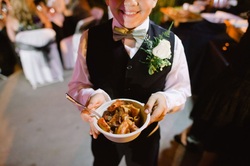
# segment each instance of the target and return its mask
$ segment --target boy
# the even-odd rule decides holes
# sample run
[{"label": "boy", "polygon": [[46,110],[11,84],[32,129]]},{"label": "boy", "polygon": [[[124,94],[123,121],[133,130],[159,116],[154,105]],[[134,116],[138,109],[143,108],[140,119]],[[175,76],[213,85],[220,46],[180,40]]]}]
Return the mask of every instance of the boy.
[{"label": "boy", "polygon": [[[92,150],[94,157],[94,166],[107,165],[112,166],[119,165],[121,159],[125,154],[125,159],[128,166],[132,165],[153,166],[157,166],[159,147],[160,133],[158,122],[164,118],[167,113],[174,112],[182,108],[185,103],[187,97],[191,96],[190,87],[190,83],[186,59],[182,44],[178,37],[171,33],[165,35],[166,30],[156,25],[149,20],[149,15],[156,4],[158,0],[106,0],[107,5],[109,6],[114,18],[103,24],[89,29],[83,33],[79,47],[78,56],[75,66],[72,79],[69,84],[69,88],[68,93],[76,99],[87,106],[90,110],[98,108],[101,104],[112,99],[123,98],[128,98],[137,100],[145,104],[145,112],[151,114],[150,125],[133,141],[126,143],[115,143],[108,140],[93,127],[92,120],[87,111],[82,110],[81,115],[83,120],[89,122],[90,128],[90,135],[92,135]],[[121,31],[127,31],[128,35],[123,38]],[[156,44],[152,44],[154,37],[158,39]],[[127,28],[126,30],[122,30],[118,28]],[[131,33],[137,33],[134,37]],[[151,60],[156,60],[153,64]]]}]

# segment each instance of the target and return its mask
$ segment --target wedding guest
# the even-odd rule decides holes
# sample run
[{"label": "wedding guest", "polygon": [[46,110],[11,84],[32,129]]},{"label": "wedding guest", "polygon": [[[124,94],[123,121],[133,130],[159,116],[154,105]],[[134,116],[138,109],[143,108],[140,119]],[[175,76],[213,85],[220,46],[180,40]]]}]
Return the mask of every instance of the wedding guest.
[{"label": "wedding guest", "polygon": [[65,38],[74,34],[76,29],[77,23],[81,20],[85,18],[93,16],[95,21],[97,22],[102,19],[103,14],[103,10],[99,7],[95,6],[90,6],[88,1],[86,0],[77,0],[70,2],[72,3],[67,4],[65,0],[49,0],[47,4],[48,9],[49,7],[48,14],[48,15],[53,24],[54,28],[59,32],[60,30],[61,39]]},{"label": "wedding guest", "polygon": [[12,8],[7,18],[6,26],[8,34],[9,37],[12,42],[15,42],[15,37],[17,32],[22,31],[34,29],[45,28],[52,28],[52,25],[50,21],[46,15],[42,12],[38,10],[33,0],[10,0],[10,1]]},{"label": "wedding guest", "polygon": [[[248,53],[249,49],[250,35],[250,28],[249,26],[236,47],[230,55],[230,66],[212,80],[195,103],[190,116],[194,123],[185,131],[179,135],[175,136],[175,140],[191,150],[200,150],[204,151],[204,158],[202,158],[201,163],[202,164],[210,162],[210,165],[220,165],[222,160],[224,165],[250,165],[249,155],[242,150],[242,148],[249,149],[250,145],[249,141],[250,137],[250,68],[250,57]],[[248,21],[250,24],[250,12],[248,12]],[[209,161],[205,160],[209,156]]]},{"label": "wedding guest", "polygon": [[[68,85],[68,93],[91,110],[112,99],[123,98],[129,98],[145,103],[145,112],[151,114],[150,125],[133,141],[126,143],[115,143],[108,140],[94,128],[93,121],[88,112],[79,108],[82,119],[90,124],[90,133],[92,140],[91,145],[94,158],[93,165],[97,166],[101,165],[118,166],[124,154],[128,166],[136,165],[151,166],[156,166],[158,162],[160,131],[158,122],[164,119],[168,114],[181,110],[185,103],[187,98],[191,95],[188,69],[183,46],[179,38],[173,33],[153,23],[149,18],[150,13],[157,3],[157,0],[105,0],[113,15],[113,18],[103,24],[90,28],[83,33],[79,47],[78,56],[72,78]],[[139,37],[129,35],[124,38],[119,38],[121,35],[116,30],[121,28],[130,33],[141,31],[143,36]]]},{"label": "wedding guest", "polygon": [[8,76],[14,73],[16,64],[17,64],[17,56],[14,47],[7,34],[6,29],[6,18],[11,7],[9,1],[10,0],[0,0],[0,44],[0,75]]},{"label": "wedding guest", "polygon": [[76,0],[68,2],[65,1],[67,0],[48,0],[46,5],[48,9],[47,14],[49,18],[52,23],[53,28],[56,32],[56,40],[59,53],[61,58],[62,64],[64,64],[63,59],[63,54],[61,46],[61,41],[66,38],[73,35],[76,31],[77,24],[80,20],[93,16],[93,21],[92,23],[88,25],[88,27],[93,26],[97,22],[102,19],[103,12],[101,8],[97,8],[95,7],[91,8],[87,0]]},{"label": "wedding guest", "polygon": [[103,17],[104,11],[101,7],[97,6],[90,6],[88,0],[76,0],[72,5],[71,3],[70,9],[72,12],[73,13],[69,16],[65,17],[65,20],[63,24],[64,34],[65,37],[69,36],[75,33],[76,27],[78,22],[83,19],[90,17],[94,17],[93,21],[86,27],[90,27],[99,24]]},{"label": "wedding guest", "polygon": [[104,22],[108,20],[109,16],[108,11],[109,13],[108,8],[107,4],[106,6],[105,0],[87,0],[91,8],[96,7],[100,8],[102,9],[104,13],[103,12],[103,17],[101,18],[100,23]]}]

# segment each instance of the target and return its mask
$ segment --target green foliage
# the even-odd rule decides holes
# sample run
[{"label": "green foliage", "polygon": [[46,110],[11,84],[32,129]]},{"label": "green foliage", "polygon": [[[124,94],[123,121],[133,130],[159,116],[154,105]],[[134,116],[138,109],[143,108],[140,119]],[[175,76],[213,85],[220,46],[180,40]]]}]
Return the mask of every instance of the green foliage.
[{"label": "green foliage", "polygon": [[158,0],[156,7],[153,9],[150,15],[150,19],[156,23],[156,24],[160,25],[162,22],[163,14],[160,10],[161,6],[162,7],[174,6],[176,0]]}]

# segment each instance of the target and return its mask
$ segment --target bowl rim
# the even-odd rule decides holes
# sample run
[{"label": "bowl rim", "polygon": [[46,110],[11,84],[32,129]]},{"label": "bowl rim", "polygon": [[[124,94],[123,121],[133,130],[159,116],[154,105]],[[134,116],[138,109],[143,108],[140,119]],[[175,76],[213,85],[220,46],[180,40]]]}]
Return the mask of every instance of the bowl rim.
[{"label": "bowl rim", "polygon": [[[95,128],[100,132],[105,135],[109,137],[118,138],[124,138],[133,136],[140,133],[143,130],[148,126],[150,119],[150,114],[147,114],[146,119],[143,125],[137,130],[130,133],[124,134],[115,134],[108,132],[105,131],[101,129],[97,123],[97,119],[95,117],[94,124]],[[116,98],[118,99],[114,99],[110,101],[104,103],[99,107],[95,110],[98,112],[98,110],[102,109],[109,106],[109,104],[110,104],[116,101],[117,100],[122,100],[135,102],[142,105],[143,107],[144,105],[145,104],[133,99],[123,98]]]}]

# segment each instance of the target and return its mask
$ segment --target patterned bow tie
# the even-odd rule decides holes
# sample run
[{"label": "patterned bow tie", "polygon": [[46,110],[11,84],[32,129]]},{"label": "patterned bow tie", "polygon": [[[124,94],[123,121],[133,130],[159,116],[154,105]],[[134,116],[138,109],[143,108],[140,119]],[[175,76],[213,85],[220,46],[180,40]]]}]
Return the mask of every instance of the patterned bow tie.
[{"label": "patterned bow tie", "polygon": [[121,39],[125,38],[134,39],[138,42],[142,42],[144,39],[146,35],[146,31],[145,29],[137,30],[129,30],[125,28],[114,27],[113,32],[113,37],[115,41],[121,40]]}]

